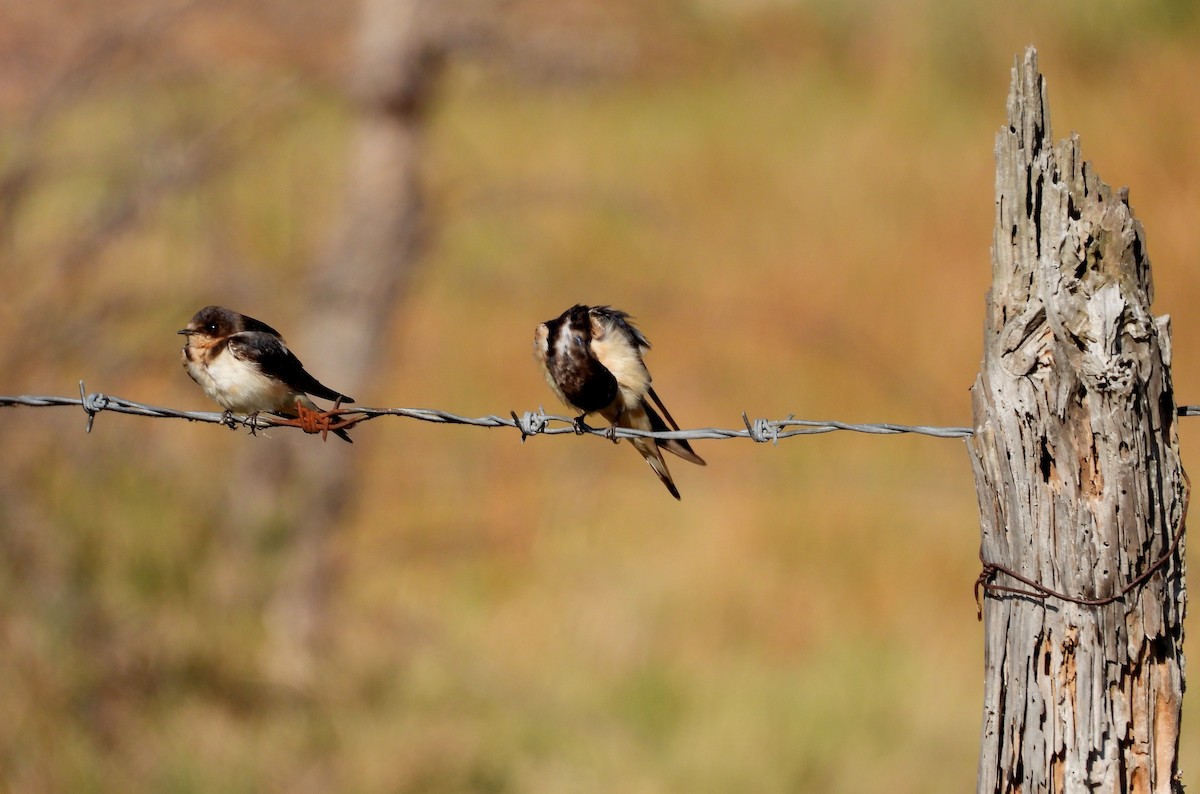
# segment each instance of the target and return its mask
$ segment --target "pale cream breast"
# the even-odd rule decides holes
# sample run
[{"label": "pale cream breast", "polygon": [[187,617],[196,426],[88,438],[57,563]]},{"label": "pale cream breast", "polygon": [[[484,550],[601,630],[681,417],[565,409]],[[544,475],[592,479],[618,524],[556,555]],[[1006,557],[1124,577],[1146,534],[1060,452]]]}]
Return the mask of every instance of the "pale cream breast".
[{"label": "pale cream breast", "polygon": [[548,366],[549,330],[545,323],[538,326],[535,332],[534,349],[534,357],[541,369],[547,383],[555,395],[563,405],[571,407],[570,403],[553,376]]},{"label": "pale cream breast", "polygon": [[545,369],[547,365],[547,348],[549,331],[547,325],[543,323],[538,325],[535,331],[535,337],[533,347],[533,352],[535,360]]},{"label": "pale cream breast", "polygon": [[242,413],[265,411],[294,414],[296,398],[300,396],[281,381],[266,376],[252,363],[239,359],[226,350],[210,359],[207,367],[189,364],[189,372],[211,398],[227,410]]}]

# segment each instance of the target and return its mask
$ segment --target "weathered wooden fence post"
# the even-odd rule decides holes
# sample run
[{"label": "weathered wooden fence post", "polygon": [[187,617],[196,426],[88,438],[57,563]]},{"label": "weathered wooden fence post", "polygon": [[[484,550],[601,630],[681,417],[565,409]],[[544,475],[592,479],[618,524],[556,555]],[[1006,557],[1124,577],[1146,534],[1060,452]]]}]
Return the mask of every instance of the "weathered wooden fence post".
[{"label": "weathered wooden fence post", "polygon": [[1188,488],[1180,463],[1170,365],[1169,318],[1151,315],[1152,286],[1142,230],[1123,193],[1114,193],[1081,158],[1077,136],[1052,144],[1046,91],[1032,47],[1012,72],[1007,124],[997,135],[993,284],[988,299],[981,372],[972,389],[975,435],[969,442],[981,515],[986,675],[978,792],[1181,792],[1177,756],[1183,684],[1183,619],[1186,600],[1182,536]]}]

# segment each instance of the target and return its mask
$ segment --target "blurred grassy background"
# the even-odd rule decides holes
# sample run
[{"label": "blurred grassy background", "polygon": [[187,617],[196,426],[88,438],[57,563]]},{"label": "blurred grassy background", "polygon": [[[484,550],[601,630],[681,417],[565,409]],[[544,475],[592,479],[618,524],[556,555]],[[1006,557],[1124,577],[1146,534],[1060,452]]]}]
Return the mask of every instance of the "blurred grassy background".
[{"label": "blurred grassy background", "polygon": [[[102,415],[86,437],[80,412],[13,409],[0,416],[4,484],[0,489],[0,787],[15,791],[698,792],[960,792],[973,788],[982,692],[982,643],[970,587],[977,572],[978,522],[968,459],[961,441],[828,435],[765,446],[733,441],[698,445],[709,468],[672,465],[684,501],[676,505],[632,451],[593,438],[516,440],[516,434],[380,420],[356,432],[362,491],[336,542],[335,630],[313,691],[281,691],[262,674],[263,612],[280,568],[287,527],[245,527],[225,519],[228,458],[240,445],[273,443],[210,427]],[[361,404],[440,407],[469,415],[557,407],[529,357],[533,326],[575,302],[611,303],[633,313],[655,346],[648,360],[662,395],[683,426],[738,426],[740,415],[968,425],[990,264],[993,134],[1002,122],[1012,58],[1033,42],[1047,77],[1056,138],[1076,130],[1105,181],[1128,186],[1155,265],[1157,312],[1173,314],[1178,401],[1200,403],[1193,230],[1199,213],[1200,29],[1194,4],[1169,0],[1006,4],[688,0],[548,3],[528,0],[505,10],[512,47],[497,56],[456,58],[442,86],[428,140],[433,246],[392,331],[392,352]],[[77,384],[153,404],[209,409],[179,366],[177,330],[199,306],[221,301],[294,333],[302,323],[295,287],[327,237],[339,196],[351,105],[342,90],[352,13],[312,1],[170,5],[19,0],[0,11],[0,182],[1,392],[73,394]],[[1184,779],[1197,786],[1200,742],[1184,718]],[[1185,461],[1193,457],[1200,427],[1182,423]]]}]

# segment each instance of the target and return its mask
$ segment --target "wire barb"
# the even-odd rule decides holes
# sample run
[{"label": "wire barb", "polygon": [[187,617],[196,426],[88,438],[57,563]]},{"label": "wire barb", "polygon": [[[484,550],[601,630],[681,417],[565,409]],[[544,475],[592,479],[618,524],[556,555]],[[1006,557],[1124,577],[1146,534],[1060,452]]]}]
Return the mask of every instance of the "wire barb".
[{"label": "wire barb", "polygon": [[548,417],[540,406],[538,412],[524,412],[519,418],[515,411],[510,412],[516,426],[521,434],[521,442],[524,443],[527,437],[539,434],[545,431]]},{"label": "wire barb", "polygon": [[[758,443],[764,443],[769,441],[778,447],[779,435],[779,428],[777,424],[765,419],[749,420],[747,412],[742,412],[742,419],[747,429],[749,438]],[[793,420],[793,415],[789,415],[785,421]]]},{"label": "wire barb", "polygon": [[106,409],[108,405],[108,399],[106,395],[100,393],[90,394],[86,393],[86,388],[83,380],[79,380],[79,385],[81,398],[79,403],[87,415],[87,421],[85,432],[89,434],[92,430],[95,418],[98,413]]}]

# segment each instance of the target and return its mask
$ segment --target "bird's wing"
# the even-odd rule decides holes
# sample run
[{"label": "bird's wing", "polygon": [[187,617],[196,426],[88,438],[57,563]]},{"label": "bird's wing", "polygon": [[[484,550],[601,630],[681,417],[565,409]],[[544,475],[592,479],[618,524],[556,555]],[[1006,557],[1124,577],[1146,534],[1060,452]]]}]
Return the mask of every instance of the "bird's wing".
[{"label": "bird's wing", "polygon": [[615,378],[627,397],[626,401],[642,400],[651,382],[651,376],[642,359],[642,351],[649,348],[649,344],[642,333],[628,319],[628,314],[603,306],[591,309],[592,330],[591,351],[596,358]]},{"label": "bird's wing", "polygon": [[[649,429],[655,432],[665,432],[669,430],[680,430],[679,426],[672,418],[652,387],[649,391],[650,397],[666,418],[666,424],[648,403],[644,407],[649,419],[650,425]],[[705,461],[696,454],[686,439],[660,439],[656,441],[659,446],[682,458],[698,465],[706,465]]]},{"label": "bird's wing", "polygon": [[[663,442],[652,439],[635,437],[628,440],[649,465],[674,498],[678,501],[681,497],[659,448]],[[617,418],[617,426],[648,431],[654,430],[654,419],[661,425],[661,421],[649,406],[641,401],[623,410]]]},{"label": "bird's wing", "polygon": [[324,399],[352,403],[353,399],[322,384],[306,370],[301,362],[278,335],[260,331],[243,331],[229,337],[228,348],[236,357],[255,363],[264,374],[282,381],[295,391],[310,394]]},{"label": "bird's wing", "polygon": [[630,314],[609,306],[597,306],[590,309],[590,313],[593,319],[600,320],[605,326],[616,329],[641,351],[650,349],[651,345],[644,335],[631,320]]}]

